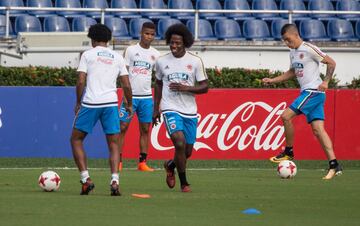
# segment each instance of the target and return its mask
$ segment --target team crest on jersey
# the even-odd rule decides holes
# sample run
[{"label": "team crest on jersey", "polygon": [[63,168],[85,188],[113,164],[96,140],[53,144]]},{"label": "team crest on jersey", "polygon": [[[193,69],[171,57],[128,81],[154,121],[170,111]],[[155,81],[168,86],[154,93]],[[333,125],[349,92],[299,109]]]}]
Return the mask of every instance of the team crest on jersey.
[{"label": "team crest on jersey", "polygon": [[300,59],[303,59],[304,58],[304,54],[302,52],[299,56]]},{"label": "team crest on jersey", "polygon": [[154,55],[151,55],[151,60],[154,61],[156,60],[154,59],[156,59]]},{"label": "team crest on jersey", "polygon": [[172,129],[176,129],[176,124],[171,124],[170,127]]},{"label": "team crest on jersey", "polygon": [[192,71],[192,67],[193,68],[191,64],[190,64],[186,66],[189,71]]}]

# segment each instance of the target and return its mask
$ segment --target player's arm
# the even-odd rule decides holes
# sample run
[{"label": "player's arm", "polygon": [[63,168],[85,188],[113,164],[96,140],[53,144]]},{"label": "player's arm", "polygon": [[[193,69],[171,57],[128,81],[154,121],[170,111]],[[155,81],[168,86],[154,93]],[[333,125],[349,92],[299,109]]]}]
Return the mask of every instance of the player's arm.
[{"label": "player's arm", "polygon": [[180,83],[171,83],[169,86],[170,90],[180,92],[189,92],[195,94],[203,94],[208,92],[208,80],[206,79],[207,80],[199,81],[197,85],[193,86],[190,86],[184,85]]},{"label": "player's arm", "polygon": [[295,77],[295,72],[293,68],[290,68],[289,70],[279,76],[272,78],[264,78],[263,77],[262,82],[267,83],[278,83],[289,80],[290,79],[294,77]]},{"label": "player's arm", "polygon": [[81,100],[86,86],[86,78],[87,74],[84,72],[79,72],[79,73],[76,85],[76,101],[75,110],[74,108],[75,114],[76,114],[80,108],[81,104]]},{"label": "player's arm", "polygon": [[325,91],[328,87],[328,85],[330,81],[331,80],[336,67],[336,62],[331,58],[327,54],[321,62],[327,65],[326,74],[323,82],[319,85],[318,89],[321,91]]},{"label": "player's arm", "polygon": [[161,121],[160,116],[160,102],[162,97],[163,81],[156,78],[155,80],[154,93],[154,101],[153,118],[153,125],[155,125],[155,126]]},{"label": "player's arm", "polygon": [[133,113],[132,106],[132,91],[128,75],[123,75],[121,76],[120,77],[121,87],[122,87],[124,98],[124,103],[126,110],[129,114],[130,117]]}]

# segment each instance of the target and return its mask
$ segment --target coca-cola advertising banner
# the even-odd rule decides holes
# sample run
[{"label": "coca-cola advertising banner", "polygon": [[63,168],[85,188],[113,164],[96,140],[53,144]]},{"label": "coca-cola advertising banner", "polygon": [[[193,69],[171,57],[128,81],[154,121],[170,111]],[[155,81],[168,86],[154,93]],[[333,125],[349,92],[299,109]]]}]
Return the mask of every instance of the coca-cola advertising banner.
[{"label": "coca-cola advertising banner", "polygon": [[[299,94],[299,90],[291,89],[212,89],[206,94],[197,96],[199,119],[197,131],[197,141],[194,146],[192,159],[267,159],[281,151],[284,146],[284,130],[281,120],[280,115]],[[74,118],[75,94],[74,87],[0,87],[0,157],[52,157],[73,158],[69,141]],[[328,90],[325,108],[326,119],[325,123],[326,129],[334,144],[335,153],[339,159],[360,159],[360,117],[360,90]],[[325,159],[325,155],[304,116],[300,116],[294,119],[295,133],[295,143],[294,147],[296,159]],[[162,159],[171,158],[175,152],[163,123],[151,129],[149,151],[149,159]],[[108,148],[99,122],[86,138],[84,146],[89,158],[108,158]],[[139,135],[137,118],[135,116],[125,137],[124,158],[138,158],[139,152]]]}]

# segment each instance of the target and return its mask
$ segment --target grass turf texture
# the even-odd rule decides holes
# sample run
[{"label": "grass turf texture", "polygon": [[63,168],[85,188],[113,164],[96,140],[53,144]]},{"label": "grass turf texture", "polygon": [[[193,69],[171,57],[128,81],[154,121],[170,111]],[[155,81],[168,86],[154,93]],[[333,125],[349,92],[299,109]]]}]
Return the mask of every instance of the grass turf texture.
[{"label": "grass turf texture", "polygon": [[[161,169],[151,173],[138,172],[132,169],[124,169],[121,175],[120,183],[123,196],[119,197],[109,197],[109,169],[94,169],[96,168],[107,168],[106,160],[91,160],[89,166],[93,168],[90,173],[96,185],[95,192],[87,196],[80,196],[79,174],[76,169],[56,169],[63,180],[59,192],[42,192],[37,184],[37,179],[41,172],[53,167],[74,167],[72,160],[64,159],[2,159],[0,161],[0,168],[27,167],[41,167],[37,169],[0,169],[0,213],[1,225],[108,225],[253,225],[343,225],[358,225],[360,218],[358,212],[360,205],[359,189],[360,183],[359,161],[342,161],[345,169],[344,174],[330,181],[324,181],[320,179],[325,173],[322,169],[326,167],[326,161],[296,161],[298,168],[298,175],[293,180],[283,180],[278,178],[275,171],[275,165],[262,161],[190,161],[192,170],[188,171],[188,177],[193,191],[188,194],[180,193],[178,184],[173,190],[168,189],[165,183],[165,174]],[[261,211],[261,215],[246,215],[241,212],[248,208],[255,208]],[[141,199],[132,197],[131,193],[144,193],[152,195],[150,199]],[[125,167],[135,167],[135,160],[125,160]],[[162,161],[150,161],[149,164],[160,167]],[[211,170],[196,170],[196,168],[226,168]]]}]

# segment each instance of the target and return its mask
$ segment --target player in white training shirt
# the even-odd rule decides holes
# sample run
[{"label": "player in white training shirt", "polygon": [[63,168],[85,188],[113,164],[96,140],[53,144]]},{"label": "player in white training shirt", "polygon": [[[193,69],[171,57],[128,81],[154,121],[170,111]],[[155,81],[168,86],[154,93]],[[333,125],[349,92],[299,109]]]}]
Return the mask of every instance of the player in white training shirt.
[{"label": "player in white training shirt", "polygon": [[132,99],[131,88],[125,63],[121,55],[107,48],[107,44],[111,39],[111,32],[109,28],[101,24],[96,24],[89,28],[88,36],[91,40],[93,48],[84,52],[81,57],[78,69],[79,75],[76,86],[76,94],[77,98],[76,102],[75,111],[76,116],[71,137],[71,145],[74,158],[80,172],[82,188],[80,195],[88,195],[90,191],[94,189],[95,185],[90,178],[87,167],[86,154],[83,147],[83,142],[88,133],[91,133],[93,128],[98,121],[100,121],[107,140],[110,153],[109,161],[111,170],[110,192],[112,196],[120,196],[118,167],[119,161],[119,150],[118,143],[120,131],[118,112],[118,104],[117,89],[116,82],[119,75],[124,94],[127,101],[126,108],[130,115],[132,112]]},{"label": "player in white training shirt", "polygon": [[[140,40],[138,44],[130,46],[124,51],[124,57],[129,73],[129,77],[132,89],[133,101],[133,107],[134,113],[136,113],[138,118],[140,135],[139,143],[140,153],[138,166],[138,170],[143,171],[155,171],[146,164],[149,139],[149,129],[152,121],[153,107],[152,91],[151,88],[152,75],[155,63],[160,54],[156,49],[150,46],[155,37],[156,31],[154,22],[145,22],[142,26]],[[121,127],[120,142],[121,153],[124,142],[125,134],[131,121],[132,117],[129,118],[123,103],[120,110],[120,123]],[[122,153],[121,156],[119,166],[120,171],[122,168]]]},{"label": "player in white training shirt", "polygon": [[[262,82],[269,83],[275,83],[285,81],[296,76],[301,88],[300,96],[285,110],[281,116],[285,130],[285,137],[286,145],[285,150],[278,155],[270,158],[271,161],[277,163],[283,160],[291,160],[294,156],[293,150],[294,136],[294,130],[292,120],[296,115],[303,114],[307,117],[307,122],[311,125],[314,134],[319,141],[329,161],[329,169],[327,175],[322,179],[331,179],[336,175],[342,174],[342,168],[336,159],[333,148],[332,142],[324,127],[324,121],[325,117],[324,112],[325,92],[332,77],[336,64],[334,60],[315,46],[302,40],[299,35],[296,25],[292,24],[285,24],[281,31],[282,37],[285,43],[290,49],[290,57],[291,65],[289,70],[280,76],[273,78],[264,78]],[[319,65],[320,62],[327,65],[326,75],[323,82],[320,76]]]},{"label": "player in white training shirt", "polygon": [[186,48],[190,48],[194,41],[192,34],[184,24],[176,24],[169,27],[165,34],[166,43],[170,46],[171,53],[160,57],[156,64],[156,77],[154,109],[153,121],[155,125],[160,121],[160,110],[163,115],[166,127],[175,148],[175,152],[174,159],[165,162],[164,167],[166,171],[166,181],[169,188],[175,187],[175,167],[177,170],[182,192],[190,192],[191,190],[186,178],[186,165],[187,159],[191,156],[193,147],[196,140],[197,118],[197,106],[195,100],[195,94],[200,94],[207,93],[208,89],[208,81],[202,60],[198,57],[186,51]]}]

